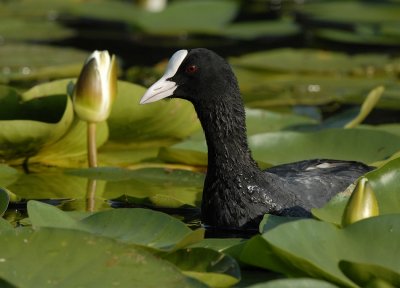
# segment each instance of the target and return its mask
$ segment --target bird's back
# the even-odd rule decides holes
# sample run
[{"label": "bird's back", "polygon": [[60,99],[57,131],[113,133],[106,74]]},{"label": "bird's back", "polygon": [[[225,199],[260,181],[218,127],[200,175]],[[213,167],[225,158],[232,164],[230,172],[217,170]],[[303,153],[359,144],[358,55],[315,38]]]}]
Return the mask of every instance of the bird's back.
[{"label": "bird's back", "polygon": [[353,161],[347,161],[323,159],[315,159],[313,160],[307,160],[286,164],[276,166],[263,171],[265,173],[270,173],[279,176],[283,181],[286,190],[295,193],[307,205],[309,209],[316,207],[320,207],[327,203],[330,199],[338,193],[343,191],[358,178],[364,174],[372,170],[373,168],[362,163]]}]

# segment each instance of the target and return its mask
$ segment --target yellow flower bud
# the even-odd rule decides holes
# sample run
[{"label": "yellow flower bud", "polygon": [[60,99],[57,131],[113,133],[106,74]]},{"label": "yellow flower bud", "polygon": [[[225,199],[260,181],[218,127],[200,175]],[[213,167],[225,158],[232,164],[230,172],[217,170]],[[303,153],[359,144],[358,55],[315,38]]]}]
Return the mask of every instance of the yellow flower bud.
[{"label": "yellow flower bud", "polygon": [[379,215],[379,208],[377,200],[375,194],[370,185],[367,178],[362,177],[358,182],[352,194],[349,199],[343,214],[342,219],[342,226],[344,227],[357,221],[367,218]]},{"label": "yellow flower bud", "polygon": [[82,120],[93,123],[103,121],[107,119],[111,111],[112,103],[116,96],[117,92],[117,68],[115,55],[110,56],[108,51],[94,51],[88,58],[81,71],[74,89],[73,98],[74,109],[79,118]]}]

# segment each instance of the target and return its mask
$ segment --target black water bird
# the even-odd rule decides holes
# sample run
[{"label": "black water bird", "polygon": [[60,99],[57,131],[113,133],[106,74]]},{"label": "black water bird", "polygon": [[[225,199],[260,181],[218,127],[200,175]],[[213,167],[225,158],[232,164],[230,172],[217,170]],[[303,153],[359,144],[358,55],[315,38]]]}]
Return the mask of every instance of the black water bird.
[{"label": "black water bird", "polygon": [[255,229],[263,215],[267,213],[289,216],[309,217],[311,208],[320,207],[339,192],[343,191],[360,176],[371,170],[371,168],[359,162],[320,159],[303,161],[281,165],[261,171],[252,157],[247,141],[244,104],[239,89],[237,80],[229,64],[214,52],[203,48],[189,50],[179,50],[171,57],[164,75],[146,91],[140,102],[142,104],[150,103],[166,98],[179,98],[188,100],[193,104],[204,131],[208,148],[208,167],[204,185],[201,211],[203,223],[208,226],[229,229]]}]

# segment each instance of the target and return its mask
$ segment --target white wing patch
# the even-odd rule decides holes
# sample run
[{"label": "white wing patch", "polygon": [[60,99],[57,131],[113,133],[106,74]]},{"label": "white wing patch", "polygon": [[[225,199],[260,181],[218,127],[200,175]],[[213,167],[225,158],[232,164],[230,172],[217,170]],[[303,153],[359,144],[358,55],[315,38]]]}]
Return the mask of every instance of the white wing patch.
[{"label": "white wing patch", "polygon": [[318,169],[325,169],[332,168],[340,166],[341,163],[329,163],[325,162],[320,164],[319,164],[315,166],[311,166],[306,169],[306,171],[308,171]]}]

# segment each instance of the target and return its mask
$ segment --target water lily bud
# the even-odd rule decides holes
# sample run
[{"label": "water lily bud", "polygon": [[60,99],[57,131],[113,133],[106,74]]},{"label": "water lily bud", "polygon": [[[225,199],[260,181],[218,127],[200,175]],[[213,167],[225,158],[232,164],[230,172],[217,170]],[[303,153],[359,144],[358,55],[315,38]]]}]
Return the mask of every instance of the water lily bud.
[{"label": "water lily bud", "polygon": [[379,208],[377,200],[374,192],[368,182],[368,179],[363,177],[358,182],[352,194],[349,199],[343,214],[342,219],[342,226],[344,227],[357,221],[367,218],[379,215]]},{"label": "water lily bud", "polygon": [[115,56],[110,57],[108,51],[95,51],[87,59],[76,83],[73,95],[73,102],[75,111],[80,119],[89,122],[98,122],[106,120],[110,114],[112,103],[116,96],[117,92],[117,68]]}]

